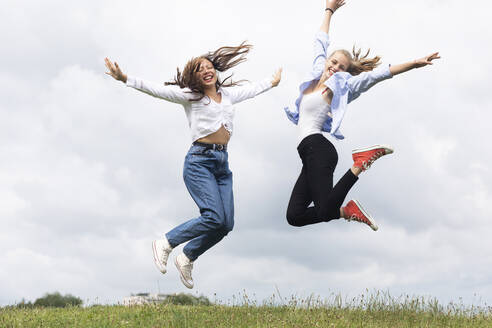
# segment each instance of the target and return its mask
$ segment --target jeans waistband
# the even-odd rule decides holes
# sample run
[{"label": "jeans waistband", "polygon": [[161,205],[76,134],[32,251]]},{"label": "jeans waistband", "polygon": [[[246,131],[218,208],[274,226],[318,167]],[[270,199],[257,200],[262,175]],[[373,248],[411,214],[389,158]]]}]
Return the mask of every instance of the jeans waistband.
[{"label": "jeans waistband", "polygon": [[207,149],[211,149],[219,151],[226,151],[227,149],[227,144],[223,145],[224,144],[213,144],[198,142],[196,141],[192,143],[192,145],[197,146],[203,147]]}]

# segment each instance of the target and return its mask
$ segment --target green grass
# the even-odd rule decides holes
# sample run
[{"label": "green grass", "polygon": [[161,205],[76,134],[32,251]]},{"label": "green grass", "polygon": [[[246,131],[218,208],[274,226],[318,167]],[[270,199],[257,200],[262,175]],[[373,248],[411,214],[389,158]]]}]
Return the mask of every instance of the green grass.
[{"label": "green grass", "polygon": [[270,328],[277,327],[379,327],[492,327],[492,310],[488,307],[468,307],[452,304],[441,306],[434,300],[405,297],[395,299],[380,293],[366,297],[362,296],[349,302],[342,302],[339,296],[328,301],[312,297],[302,300],[294,298],[278,302],[273,299],[261,305],[256,304],[245,298],[237,305],[186,306],[167,304],[162,304],[126,307],[122,306],[103,306],[56,308],[18,308],[12,307],[0,309],[0,327],[145,327],[266,327]]}]

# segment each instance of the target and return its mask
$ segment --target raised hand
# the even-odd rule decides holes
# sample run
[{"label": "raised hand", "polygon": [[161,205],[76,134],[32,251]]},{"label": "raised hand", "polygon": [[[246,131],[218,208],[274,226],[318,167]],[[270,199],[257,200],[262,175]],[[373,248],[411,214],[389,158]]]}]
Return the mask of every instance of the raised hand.
[{"label": "raised hand", "polygon": [[281,78],[282,68],[280,68],[273,74],[271,84],[272,82],[272,87],[277,87],[280,82]]},{"label": "raised hand", "polygon": [[115,79],[124,82],[122,83],[126,83],[127,79],[127,75],[122,72],[120,68],[116,62],[114,62],[114,65],[106,56],[105,60],[105,64],[109,72],[104,72],[107,74],[111,76]]},{"label": "raised hand", "polygon": [[339,8],[345,4],[345,0],[326,0],[326,8],[330,8],[334,12]]},{"label": "raised hand", "polygon": [[418,68],[433,64],[432,61],[436,59],[440,59],[439,52],[436,52],[432,54],[419,59],[414,60],[414,64],[415,68]]},{"label": "raised hand", "polygon": [[320,31],[321,31],[328,34],[329,32],[330,23],[332,15],[339,8],[345,4],[345,0],[326,0],[325,14],[323,16],[322,25],[321,23]]}]

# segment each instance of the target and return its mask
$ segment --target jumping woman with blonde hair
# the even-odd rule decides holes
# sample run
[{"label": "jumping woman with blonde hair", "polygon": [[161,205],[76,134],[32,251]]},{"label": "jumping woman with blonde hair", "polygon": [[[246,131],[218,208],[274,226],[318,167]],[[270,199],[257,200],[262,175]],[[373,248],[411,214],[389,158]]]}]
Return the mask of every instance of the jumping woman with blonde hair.
[{"label": "jumping woman with blonde hair", "polygon": [[[437,52],[419,59],[397,65],[379,65],[381,57],[368,58],[369,52],[362,55],[360,51],[337,50],[328,55],[327,51],[329,44],[328,32],[332,15],[345,4],[345,0],[326,0],[325,12],[320,30],[316,33],[314,47],[314,58],[309,76],[300,86],[300,94],[293,109],[285,108],[288,118],[299,127],[299,143],[297,149],[303,163],[303,167],[292,192],[287,211],[287,222],[294,226],[302,226],[342,218],[367,224],[374,230],[378,229],[376,222],[362,207],[358,201],[352,200],[342,207],[345,197],[362,172],[368,169],[375,160],[394,151],[389,146],[377,145],[352,151],[352,156],[354,161],[353,165],[333,187],[333,175],[338,159],[337,151],[331,142],[321,134],[327,131],[332,138],[343,139],[340,127],[348,104],[377,83],[412,69],[431,65],[433,60],[440,58]],[[315,206],[308,206],[313,202]]]},{"label": "jumping woman with blonde hair", "polygon": [[162,239],[155,240],[152,245],[155,265],[164,274],[167,270],[167,260],[173,248],[183,243],[188,242],[174,261],[179,272],[182,283],[188,288],[193,288],[192,270],[194,261],[202,254],[216,244],[233,229],[234,221],[232,174],[229,168],[227,146],[233,131],[234,104],[256,96],[278,85],[281,78],[281,68],[273,76],[259,82],[242,85],[232,81],[230,75],[224,79],[219,79],[218,72],[224,72],[246,60],[245,56],[252,46],[243,43],[236,47],[222,47],[205,55],[189,60],[182,72],[178,69],[174,80],[165,84],[153,83],[123,73],[116,62],[112,62],[106,57],[105,63],[108,70],[107,74],[133,88],[155,97],[182,105],[188,120],[191,131],[192,144],[185,158],[183,175],[186,187],[200,210],[200,216],[184,222],[165,234]]}]

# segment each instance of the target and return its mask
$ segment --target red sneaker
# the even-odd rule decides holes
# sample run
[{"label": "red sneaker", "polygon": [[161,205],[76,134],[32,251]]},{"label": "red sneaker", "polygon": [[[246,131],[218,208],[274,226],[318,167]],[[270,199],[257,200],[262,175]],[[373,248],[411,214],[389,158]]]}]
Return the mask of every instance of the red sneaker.
[{"label": "red sneaker", "polygon": [[349,218],[346,220],[351,221],[353,220],[359,222],[364,223],[370,226],[374,231],[378,230],[378,227],[374,219],[365,211],[357,200],[350,200],[347,204],[343,209],[344,212]]},{"label": "red sneaker", "polygon": [[375,145],[370,147],[362,149],[357,149],[352,151],[352,155],[354,162],[354,166],[361,168],[364,171],[370,168],[374,161],[383,156],[389,154],[393,153],[393,149],[391,147],[382,145]]}]

